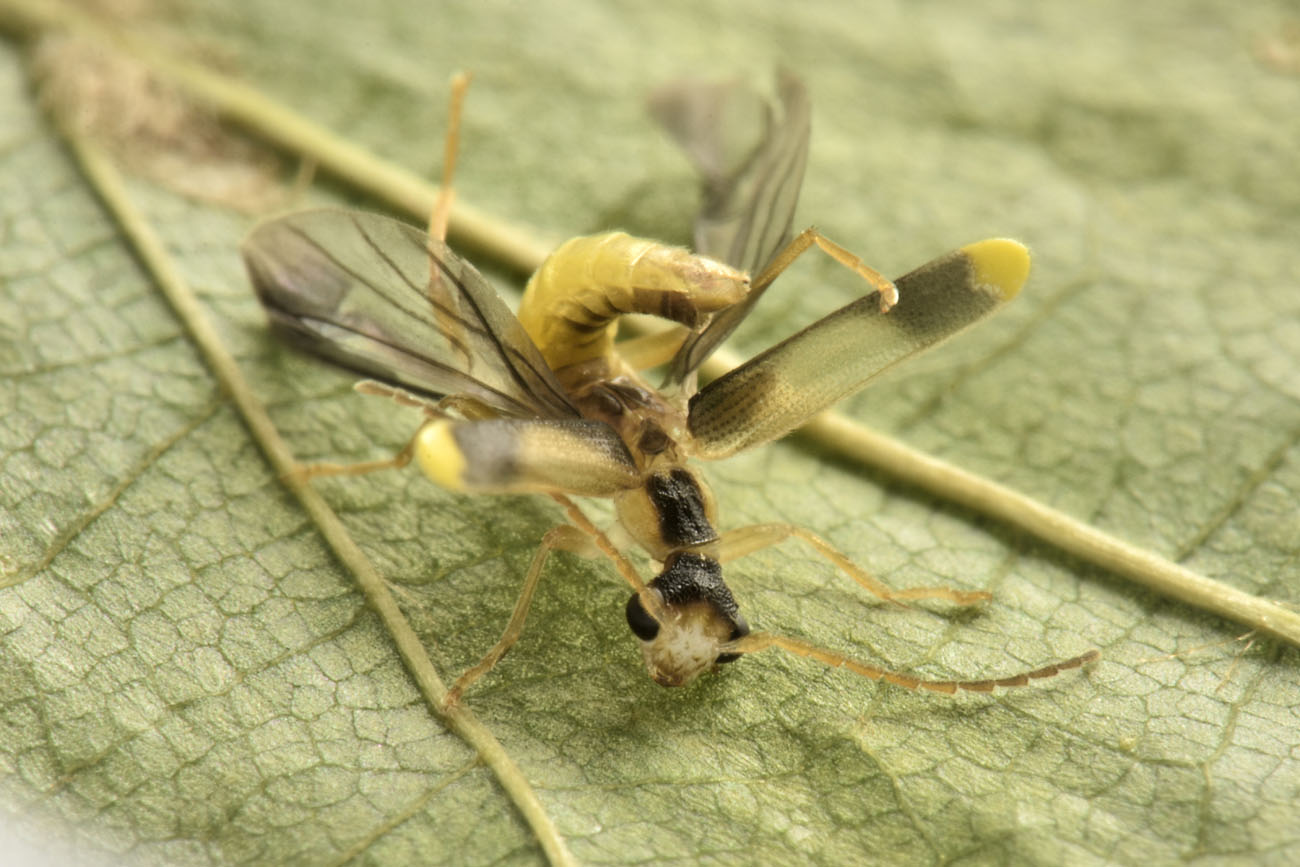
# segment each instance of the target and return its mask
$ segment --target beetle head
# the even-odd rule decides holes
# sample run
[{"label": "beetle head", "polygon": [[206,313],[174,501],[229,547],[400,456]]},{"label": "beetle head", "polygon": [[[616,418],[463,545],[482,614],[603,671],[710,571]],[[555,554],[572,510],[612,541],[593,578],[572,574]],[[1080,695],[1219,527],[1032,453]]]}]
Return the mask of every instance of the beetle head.
[{"label": "beetle head", "polygon": [[625,608],[629,625],[642,644],[642,650],[648,672],[655,681],[665,686],[684,686],[717,664],[734,661],[738,655],[721,652],[724,645],[749,633],[749,628],[729,590],[722,581],[720,565],[713,559],[695,554],[678,554],[667,560],[663,574],[648,584],[648,592],[656,596],[665,617],[659,621],[648,612],[637,594],[633,594]]}]

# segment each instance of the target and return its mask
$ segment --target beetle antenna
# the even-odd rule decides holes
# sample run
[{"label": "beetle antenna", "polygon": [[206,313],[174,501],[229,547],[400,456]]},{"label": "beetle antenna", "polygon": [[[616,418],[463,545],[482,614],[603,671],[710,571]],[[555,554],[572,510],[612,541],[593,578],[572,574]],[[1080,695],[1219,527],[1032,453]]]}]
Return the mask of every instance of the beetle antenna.
[{"label": "beetle antenna", "polygon": [[872,680],[881,680],[907,689],[932,691],[952,695],[960,690],[972,692],[988,693],[999,687],[1012,688],[1026,686],[1032,681],[1053,677],[1065,671],[1081,667],[1100,658],[1100,650],[1093,649],[1072,658],[1050,664],[1037,669],[1002,678],[981,680],[929,680],[867,664],[831,650],[785,636],[764,632],[756,632],[728,643],[720,649],[725,654],[748,654],[775,647],[793,654],[815,660],[831,668],[843,668]]}]

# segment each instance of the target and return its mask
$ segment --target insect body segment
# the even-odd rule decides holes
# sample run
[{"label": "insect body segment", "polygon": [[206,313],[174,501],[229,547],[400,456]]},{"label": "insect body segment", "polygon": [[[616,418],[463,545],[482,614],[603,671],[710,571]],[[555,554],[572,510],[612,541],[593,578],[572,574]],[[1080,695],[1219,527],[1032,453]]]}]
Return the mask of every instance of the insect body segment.
[{"label": "insect body segment", "polygon": [[651,473],[637,489],[621,493],[615,500],[620,522],[654,559],[662,561],[673,553],[716,542],[719,537],[715,529],[716,507],[712,493],[702,478],[684,466]]},{"label": "insect body segment", "polygon": [[721,567],[717,560],[704,555],[683,553],[673,555],[665,565],[664,571],[649,584],[651,592],[657,595],[669,615],[662,621],[656,622],[646,614],[638,595],[634,594],[627,604],[627,621],[642,642],[643,656],[650,676],[663,686],[684,686],[715,665],[734,661],[740,654],[723,652],[724,646],[748,635],[750,631],[730,590],[723,581]]},{"label": "insect body segment", "polygon": [[572,365],[603,358],[614,365],[614,343],[620,315],[631,313],[649,314],[693,327],[702,315],[733,306],[745,298],[749,284],[748,276],[742,271],[676,247],[615,232],[572,239],[553,252],[528,282],[519,310],[518,318],[553,370],[561,371]]}]

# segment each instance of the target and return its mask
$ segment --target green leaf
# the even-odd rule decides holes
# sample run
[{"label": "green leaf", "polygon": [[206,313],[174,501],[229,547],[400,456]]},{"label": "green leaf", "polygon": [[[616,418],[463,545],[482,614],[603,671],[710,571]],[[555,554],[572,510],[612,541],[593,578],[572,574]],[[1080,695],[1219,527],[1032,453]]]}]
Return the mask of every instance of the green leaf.
[{"label": "green leaf", "polygon": [[[847,413],[1209,576],[1255,594],[1293,601],[1300,574],[1300,305],[1298,77],[1284,71],[1287,5],[1094,4],[977,10],[970,4],[805,4],[739,11],[720,2],[628,11],[545,2],[503,7],[239,2],[190,9],[186,37],[233,61],[253,85],[396,163],[435,174],[449,73],[473,70],[457,188],[479,208],[556,238],[612,226],[682,242],[697,198],[686,165],[645,118],[639,100],[650,86],[682,73],[797,70],[814,96],[814,137],[800,215],[890,275],[983,236],[1019,237],[1036,253],[1029,285],[1008,312],[848,403]],[[1297,651],[1262,642],[1242,654],[1236,626],[1153,594],[996,524],[792,440],[710,467],[724,528],[785,519],[813,528],[894,587],[941,583],[995,593],[978,613],[879,606],[824,562],[791,543],[735,563],[728,578],[751,623],[929,677],[995,677],[1100,646],[1101,663],[1018,692],[952,699],[888,688],[769,650],[675,692],[648,680],[621,615],[629,591],[607,564],[558,555],[548,568],[522,642],[464,700],[521,770],[580,862],[1164,862],[1217,858],[1287,862],[1300,851]],[[352,854],[372,862],[536,863],[543,854],[516,804],[421,696],[384,628],[256,446],[180,323],[35,104],[17,45],[0,52],[0,580],[0,791],[15,834],[150,863],[324,863]],[[563,516],[544,499],[453,497],[410,472],[316,483],[394,591],[445,680],[472,664],[498,637],[538,539]],[[418,419],[271,343],[236,255],[247,218],[137,180],[130,190],[302,460],[380,458],[404,443]],[[810,258],[781,280],[736,337],[748,354],[851,298],[861,287],[834,265]],[[346,195],[327,183],[312,199]]]}]

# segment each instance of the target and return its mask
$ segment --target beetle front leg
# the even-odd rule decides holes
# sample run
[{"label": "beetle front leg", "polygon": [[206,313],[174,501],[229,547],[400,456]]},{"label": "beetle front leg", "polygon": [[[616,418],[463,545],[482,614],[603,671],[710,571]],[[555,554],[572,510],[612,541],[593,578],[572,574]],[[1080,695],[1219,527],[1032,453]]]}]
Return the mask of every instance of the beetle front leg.
[{"label": "beetle front leg", "polygon": [[719,542],[719,561],[726,563],[793,537],[807,544],[872,594],[887,601],[899,602],[926,599],[941,599],[960,606],[972,605],[991,599],[991,594],[985,591],[966,591],[945,587],[920,587],[897,590],[890,589],[816,534],[795,525],[780,523],[769,523],[743,527],[724,533]]},{"label": "beetle front leg", "polygon": [[454,706],[468,687],[492,669],[518,640],[522,634],[527,616],[544,566],[552,550],[565,550],[585,556],[599,556],[600,550],[584,532],[570,525],[560,525],[547,532],[534,556],[509,621],[501,637],[476,665],[467,670],[456,680],[443,699],[444,709]]}]

